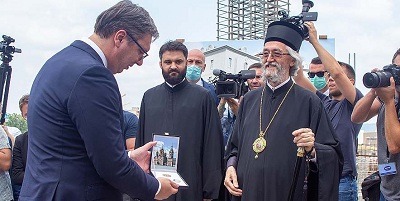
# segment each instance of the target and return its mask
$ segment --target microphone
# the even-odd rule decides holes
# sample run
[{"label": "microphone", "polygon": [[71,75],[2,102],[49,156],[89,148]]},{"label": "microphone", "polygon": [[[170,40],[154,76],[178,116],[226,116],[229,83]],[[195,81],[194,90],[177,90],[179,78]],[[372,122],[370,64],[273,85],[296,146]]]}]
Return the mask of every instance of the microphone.
[{"label": "microphone", "polygon": [[223,80],[230,79],[240,79],[245,80],[254,78],[256,75],[256,71],[254,70],[242,70],[237,74],[234,75],[230,73],[226,73],[225,71],[218,69],[214,69],[213,71],[213,75],[218,76]]},{"label": "microphone", "polygon": [[213,75],[218,76],[222,74],[225,74],[226,72],[219,69],[214,69],[213,71]]},{"label": "microphone", "polygon": [[239,77],[242,79],[250,79],[255,78],[256,74],[256,71],[254,70],[242,70],[238,73],[242,76]]}]

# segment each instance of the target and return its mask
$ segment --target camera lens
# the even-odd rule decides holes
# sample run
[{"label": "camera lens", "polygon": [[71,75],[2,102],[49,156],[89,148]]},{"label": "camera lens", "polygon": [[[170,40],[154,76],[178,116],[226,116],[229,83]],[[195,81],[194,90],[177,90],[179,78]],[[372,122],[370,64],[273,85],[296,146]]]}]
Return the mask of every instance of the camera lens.
[{"label": "camera lens", "polygon": [[383,71],[380,71],[376,72],[366,73],[363,77],[363,83],[365,87],[369,88],[373,88],[386,87],[390,85],[390,81],[391,73]]},{"label": "camera lens", "polygon": [[378,86],[379,82],[379,78],[376,73],[372,72],[373,73],[366,73],[363,77],[363,83],[365,87],[370,88],[376,88]]},{"label": "camera lens", "polygon": [[226,85],[225,91],[226,90],[225,92],[228,94],[235,94],[235,86],[233,82],[231,85]]}]

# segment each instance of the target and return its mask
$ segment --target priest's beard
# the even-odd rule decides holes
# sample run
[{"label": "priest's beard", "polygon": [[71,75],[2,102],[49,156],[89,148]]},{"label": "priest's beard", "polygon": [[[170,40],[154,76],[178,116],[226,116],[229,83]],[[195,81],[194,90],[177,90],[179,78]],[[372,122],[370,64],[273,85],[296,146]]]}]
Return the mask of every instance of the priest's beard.
[{"label": "priest's beard", "polygon": [[285,78],[285,69],[277,62],[273,62],[269,63],[267,62],[264,67],[263,78],[265,84],[268,81],[271,85],[271,83],[278,84],[283,83]]},{"label": "priest's beard", "polygon": [[180,69],[167,69],[167,71],[166,72],[163,68],[162,70],[162,74],[166,82],[170,84],[171,85],[175,85],[180,83],[185,78],[186,74],[186,67],[181,71],[178,70]]}]

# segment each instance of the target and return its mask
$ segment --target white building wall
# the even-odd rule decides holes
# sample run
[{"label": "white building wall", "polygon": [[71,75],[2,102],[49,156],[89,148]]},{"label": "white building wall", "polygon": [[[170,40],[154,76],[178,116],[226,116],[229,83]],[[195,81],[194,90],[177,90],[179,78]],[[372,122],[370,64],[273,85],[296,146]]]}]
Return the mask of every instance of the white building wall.
[{"label": "white building wall", "polygon": [[249,57],[239,54],[228,49],[222,49],[221,51],[215,52],[206,56],[205,61],[206,59],[206,68],[202,75],[203,79],[208,80],[210,76],[211,77],[215,77],[213,75],[213,70],[215,69],[219,69],[224,71],[228,73],[236,74],[240,71],[248,68],[250,65],[260,61]]}]

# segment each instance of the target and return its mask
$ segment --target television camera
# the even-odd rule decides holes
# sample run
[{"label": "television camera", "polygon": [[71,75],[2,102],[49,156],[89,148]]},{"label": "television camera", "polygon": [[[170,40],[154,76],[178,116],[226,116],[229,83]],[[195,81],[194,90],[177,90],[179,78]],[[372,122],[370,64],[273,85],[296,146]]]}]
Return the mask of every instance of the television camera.
[{"label": "television camera", "polygon": [[12,37],[4,35],[2,36],[3,40],[3,41],[0,42],[0,55],[2,63],[0,67],[0,103],[2,103],[0,122],[0,124],[4,124],[5,120],[6,110],[8,98],[9,89],[11,77],[12,69],[10,65],[9,64],[12,60],[12,54],[17,53],[22,53],[21,49],[10,46],[11,43],[16,41],[12,38]]},{"label": "television camera", "polygon": [[254,78],[256,74],[255,70],[242,70],[237,74],[226,73],[225,71],[217,69],[213,69],[213,74],[218,77],[218,78],[214,83],[216,87],[216,92],[218,97],[221,98],[223,97],[228,98],[237,98],[237,99],[244,95],[248,90],[248,86],[244,83],[249,79],[250,79]]},{"label": "television camera", "polygon": [[302,0],[302,6],[303,4],[302,11],[299,15],[289,17],[287,12],[283,11],[278,11],[278,15],[281,16],[280,21],[285,21],[295,25],[300,28],[303,32],[305,38],[308,38],[308,28],[304,26],[304,22],[309,21],[316,21],[318,17],[318,13],[316,12],[309,12],[309,9],[313,7],[314,5],[315,4],[311,1],[307,0]]}]

